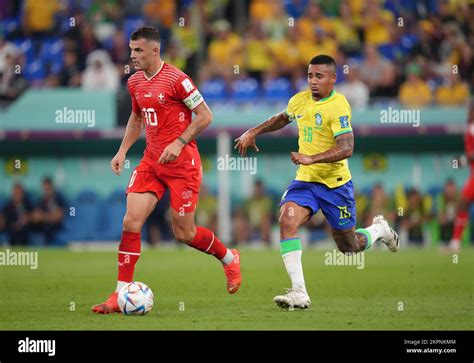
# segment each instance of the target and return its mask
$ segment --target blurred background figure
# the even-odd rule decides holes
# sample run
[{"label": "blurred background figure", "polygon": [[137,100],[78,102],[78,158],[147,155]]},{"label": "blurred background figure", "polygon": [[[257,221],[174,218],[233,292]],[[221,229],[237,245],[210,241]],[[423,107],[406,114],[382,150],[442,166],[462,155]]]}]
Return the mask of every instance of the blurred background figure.
[{"label": "blurred background figure", "polygon": [[169,191],[166,191],[149,217],[147,221],[148,233],[148,238],[149,242],[152,246],[157,247],[163,242],[172,240],[172,236],[170,228],[170,198]]},{"label": "blurred background figure", "polygon": [[87,65],[82,77],[82,87],[89,90],[96,89],[117,90],[119,86],[119,75],[116,68],[111,61],[109,54],[103,50],[95,50],[88,55],[86,63]]},{"label": "blurred background figure", "polygon": [[237,246],[248,243],[251,237],[250,225],[248,216],[245,211],[242,207],[237,207],[233,209],[232,218],[232,242]]},{"label": "blurred background figure", "polygon": [[377,215],[384,215],[388,222],[392,224],[395,220],[395,210],[393,202],[390,197],[386,192],[382,184],[376,183],[372,189],[371,194],[369,199],[368,197],[368,203],[365,209],[365,225],[372,223],[372,219]]},{"label": "blurred background figure", "polygon": [[201,185],[199,200],[199,207],[196,211],[196,223],[212,230],[217,230],[217,215],[218,201],[215,195],[211,194],[208,187],[203,183]]},{"label": "blurred background figure", "polygon": [[455,182],[450,178],[445,184],[443,189],[442,194],[438,195],[436,201],[436,205],[437,213],[439,224],[439,229],[440,239],[445,246],[447,245],[450,240],[454,230],[454,223],[456,215],[456,209],[459,197],[457,188]]},{"label": "blurred background figure", "polygon": [[368,106],[369,102],[370,91],[368,87],[361,79],[359,71],[356,65],[349,68],[349,71],[346,76],[345,82],[337,85],[337,90],[345,96],[352,108],[364,108]]},{"label": "blurred background figure", "polygon": [[9,100],[14,100],[27,88],[28,84],[21,74],[20,58],[18,54],[18,50],[10,43],[0,41],[0,99]]},{"label": "blurred background figure", "polygon": [[[87,188],[97,195],[90,201],[87,224],[65,213],[61,226],[52,226],[48,238],[42,232],[38,203],[30,218],[19,218],[22,231],[15,240],[34,242],[38,238],[71,241],[117,239],[111,220],[110,208],[122,208],[123,179],[109,175],[107,158],[123,133],[131,107],[127,81],[135,71],[130,61],[129,39],[132,32],[142,25],[153,25],[160,29],[162,58],[191,76],[212,110],[215,120],[198,141],[206,165],[197,216],[201,224],[213,230],[219,228],[218,206],[222,199],[222,188],[215,165],[216,147],[223,133],[231,139],[257,119],[263,119],[284,109],[294,93],[307,89],[307,62],[318,53],[325,53],[337,59],[335,90],[347,98],[353,111],[352,120],[356,137],[355,153],[350,160],[357,197],[358,219],[369,222],[375,214],[382,213],[402,226],[413,241],[438,244],[450,230],[453,185],[444,183],[450,178],[458,187],[464,184],[470,173],[460,162],[457,169],[451,163],[461,153],[467,107],[474,90],[474,3],[467,1],[370,1],[256,0],[243,1],[173,0],[0,1],[0,164],[0,209],[4,211],[15,183],[21,184],[33,201],[44,192],[40,187],[44,174],[52,175],[60,187],[52,187],[54,195],[64,196],[65,200],[76,201]],[[288,184],[293,166],[288,163],[288,153],[295,150],[296,122],[270,138],[262,138],[261,152],[257,154],[261,167],[255,178],[261,181],[253,187],[253,180],[232,176],[229,187],[228,224],[229,242],[269,245],[278,220],[278,192]],[[93,131],[84,123],[57,124],[50,116],[65,106],[70,110],[95,110],[97,117]],[[168,211],[164,201],[152,215],[143,236],[155,244],[168,239],[168,231],[164,230]],[[420,110],[422,128],[409,124],[381,123],[380,112],[389,108],[396,112],[407,109]],[[462,196],[458,205],[460,216],[454,224],[454,235],[468,243],[472,210]],[[319,242],[327,237],[324,217],[317,215],[305,224],[311,240]],[[16,155],[25,155],[32,167],[19,173],[8,165]],[[0,238],[5,240],[18,204],[0,220]],[[385,162],[375,165],[365,162],[374,152]],[[132,148],[127,178],[139,154]]]},{"label": "blurred background figure", "polygon": [[256,240],[263,241],[266,245],[270,245],[270,235],[273,210],[273,202],[271,196],[266,192],[264,184],[261,180],[257,180],[254,185],[254,189],[252,197],[245,203],[246,214],[248,215],[251,233],[251,238]]},{"label": "blurred background figure", "polygon": [[461,79],[458,73],[452,73],[447,77],[446,77],[443,83],[436,91],[436,102],[441,105],[446,106],[460,106],[467,105],[469,98],[469,88],[467,83]]},{"label": "blurred background figure", "polygon": [[422,246],[426,237],[424,227],[425,222],[427,222],[429,217],[429,208],[426,207],[426,201],[421,194],[416,188],[413,188],[407,192],[407,207],[404,211],[400,227],[407,234],[409,243]]},{"label": "blurred background figure", "polygon": [[415,63],[411,63],[408,67],[407,72],[408,76],[406,81],[401,85],[399,93],[399,99],[401,103],[405,106],[409,108],[414,108],[425,107],[431,103],[433,96],[430,88],[426,81],[421,78],[421,67]]},{"label": "blurred background figure", "polygon": [[5,229],[8,235],[8,240],[11,246],[23,246],[29,243],[31,228],[31,214],[33,210],[32,204],[25,194],[23,187],[19,184],[15,184],[12,189],[11,196],[4,209],[5,223]]},{"label": "blurred background figure", "polygon": [[366,83],[369,88],[371,97],[384,97],[393,96],[395,83],[395,72],[393,64],[382,57],[375,46],[371,44],[366,44],[364,54],[365,56],[360,66],[360,73],[362,80]]},{"label": "blurred background figure", "polygon": [[42,185],[42,191],[43,193],[36,207],[34,208],[31,219],[32,223],[32,230],[37,231],[40,237],[40,242],[38,243],[45,244],[60,245],[61,243],[58,238],[58,234],[61,230],[63,226],[63,222],[65,215],[65,210],[66,206],[63,197],[56,191],[51,178],[49,177],[44,177]]}]

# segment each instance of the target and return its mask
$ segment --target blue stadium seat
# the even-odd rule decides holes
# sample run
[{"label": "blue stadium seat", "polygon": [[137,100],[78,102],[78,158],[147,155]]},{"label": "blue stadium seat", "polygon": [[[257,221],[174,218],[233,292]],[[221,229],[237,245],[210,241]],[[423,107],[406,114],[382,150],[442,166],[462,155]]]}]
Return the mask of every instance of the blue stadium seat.
[{"label": "blue stadium seat", "polygon": [[126,211],[126,196],[123,190],[117,190],[112,193],[104,202],[102,205],[103,219],[102,218],[101,235],[102,239],[107,240],[120,240],[121,236],[122,228],[122,221]]},{"label": "blue stadium seat", "polygon": [[81,226],[78,224],[76,224],[77,220],[75,216],[70,216],[70,205],[65,210],[65,218],[63,222],[63,229],[57,234],[57,239],[66,243],[71,241],[82,240],[81,230]]},{"label": "blue stadium seat", "polygon": [[401,57],[401,50],[399,45],[397,44],[391,44],[387,43],[389,44],[383,44],[377,48],[380,54],[381,55],[388,60],[393,61]]},{"label": "blue stadium seat", "polygon": [[28,63],[32,63],[36,59],[35,48],[32,40],[30,39],[18,39],[13,41],[13,43],[25,57],[25,62]]},{"label": "blue stadium seat", "polygon": [[144,19],[141,17],[127,17],[124,21],[123,29],[126,39],[129,39],[132,32],[136,30],[138,28],[145,25]]},{"label": "blue stadium seat", "polygon": [[40,53],[40,57],[45,60],[54,60],[58,58],[62,58],[63,49],[64,47],[63,40],[59,38],[48,38],[43,41],[41,47]]},{"label": "blue stadium seat", "polygon": [[280,77],[269,81],[264,84],[263,88],[264,92],[264,96],[267,100],[272,101],[282,101],[287,102],[292,95],[291,83],[288,79],[283,77]]},{"label": "blue stadium seat", "polygon": [[232,85],[233,93],[233,100],[236,102],[249,102],[256,101],[259,95],[259,85],[256,79],[252,78],[246,78],[248,79],[238,80],[234,81]]},{"label": "blue stadium seat", "polygon": [[55,74],[60,72],[63,66],[63,43],[62,39],[56,38],[49,38],[44,41],[41,48],[40,53],[40,57],[44,65],[49,65],[49,71]]},{"label": "blue stadium seat", "polygon": [[18,15],[17,17],[13,17],[4,19],[0,21],[0,34],[3,36],[8,39],[10,35],[11,34],[16,31],[19,30],[20,26],[20,18]]},{"label": "blue stadium seat", "polygon": [[72,202],[71,206],[75,208],[75,216],[69,216],[66,220],[66,230],[77,240],[90,241],[100,239],[101,217],[101,201],[95,191],[86,189],[80,192],[76,199]]},{"label": "blue stadium seat", "polygon": [[40,59],[36,59],[36,60],[32,62],[27,64],[25,69],[24,76],[28,81],[40,80],[45,78],[45,66],[42,60]]},{"label": "blue stadium seat", "polygon": [[211,102],[223,101],[227,99],[229,95],[228,94],[224,80],[220,79],[213,79],[204,82],[200,85],[200,89],[206,101]]},{"label": "blue stadium seat", "polygon": [[402,54],[407,55],[412,48],[419,42],[419,38],[418,35],[414,34],[403,34],[401,37],[400,41],[400,45],[404,52],[405,53]]}]

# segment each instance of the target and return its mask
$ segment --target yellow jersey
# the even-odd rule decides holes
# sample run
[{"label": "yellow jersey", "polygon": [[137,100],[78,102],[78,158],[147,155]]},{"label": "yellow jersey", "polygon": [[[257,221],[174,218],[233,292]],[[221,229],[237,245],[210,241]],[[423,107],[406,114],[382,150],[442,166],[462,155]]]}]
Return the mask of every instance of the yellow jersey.
[{"label": "yellow jersey", "polygon": [[[286,112],[291,122],[296,122],[299,132],[298,142],[299,146],[299,153],[310,155],[318,154],[327,151],[336,145],[335,137],[345,133],[352,132],[351,119],[351,108],[345,96],[333,90],[328,97],[315,101],[312,97],[311,91],[307,90],[296,94],[289,100]],[[317,163],[309,165],[300,165],[297,171],[295,180],[322,183],[331,188],[340,186],[348,182],[351,178],[347,160],[341,160],[341,161],[329,163]]]}]

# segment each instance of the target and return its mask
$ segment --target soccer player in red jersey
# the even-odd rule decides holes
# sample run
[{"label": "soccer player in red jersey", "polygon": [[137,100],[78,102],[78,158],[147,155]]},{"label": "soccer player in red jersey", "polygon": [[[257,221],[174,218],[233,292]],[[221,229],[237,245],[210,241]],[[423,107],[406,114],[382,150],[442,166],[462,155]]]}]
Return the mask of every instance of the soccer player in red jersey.
[{"label": "soccer player in red jersey", "polygon": [[461,240],[464,229],[469,219],[469,207],[474,200],[474,102],[471,103],[467,123],[468,121],[465,137],[465,156],[470,165],[470,176],[463,188],[461,197],[458,203],[458,209],[454,225],[453,235],[449,247],[454,252],[460,252]]},{"label": "soccer player in red jersey", "polygon": [[[128,79],[128,87],[132,102],[132,110],[121,146],[111,162],[112,170],[119,175],[129,149],[140,136],[142,128],[146,128],[146,148],[141,162],[133,172],[127,188],[127,210],[123,222],[123,231],[118,254],[118,279],[116,289],[105,302],[92,307],[92,312],[104,314],[120,312],[117,301],[118,292],[122,286],[132,281],[135,267],[140,255],[141,238],[140,233],[144,223],[166,190],[170,189],[172,228],[176,239],[207,254],[213,255],[222,262],[227,280],[227,291],[232,294],[238,290],[242,280],[240,270],[240,254],[236,249],[228,250],[211,230],[194,224],[194,216],[202,175],[201,161],[195,139],[212,121],[211,111],[193,82],[186,74],[169,64],[163,62],[160,56],[160,38],[158,30],[153,27],[142,27],[132,33],[130,40],[131,59],[137,72]],[[197,116],[192,120],[192,112]]]}]

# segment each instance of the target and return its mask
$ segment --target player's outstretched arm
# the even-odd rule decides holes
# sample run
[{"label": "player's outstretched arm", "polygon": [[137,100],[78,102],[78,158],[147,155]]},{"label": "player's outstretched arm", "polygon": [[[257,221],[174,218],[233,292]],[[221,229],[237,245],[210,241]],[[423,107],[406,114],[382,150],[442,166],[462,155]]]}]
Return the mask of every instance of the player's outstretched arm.
[{"label": "player's outstretched arm", "polygon": [[336,162],[351,157],[353,153],[354,143],[354,137],[352,131],[347,133],[343,134],[336,137],[336,146],[324,152],[318,154],[310,155],[305,155],[300,153],[294,152],[291,153],[291,159],[296,165],[300,164],[304,165],[308,165],[316,163],[327,163]]},{"label": "player's outstretched arm", "polygon": [[236,144],[234,148],[239,150],[238,151],[240,155],[245,156],[246,154],[247,148],[252,147],[258,152],[259,150],[256,144],[255,140],[257,135],[264,133],[273,131],[278,130],[282,128],[287,125],[290,121],[286,111],[284,111],[279,113],[272,116],[268,119],[259,125],[246,131],[246,132],[236,139],[235,140]]},{"label": "player's outstretched arm", "polygon": [[212,113],[210,109],[206,103],[202,102],[200,105],[193,109],[193,112],[197,115],[194,119],[189,125],[185,131],[173,142],[166,147],[163,152],[159,159],[158,163],[166,163],[175,160],[180,155],[181,151],[185,145],[195,138],[205,129],[211,124],[212,120]]},{"label": "player's outstretched arm", "polygon": [[143,127],[143,123],[140,115],[137,114],[132,111],[128,121],[125,133],[120,147],[117,153],[111,161],[111,167],[114,173],[120,175],[122,170],[126,155],[126,154],[130,148],[136,141],[140,136]]}]

